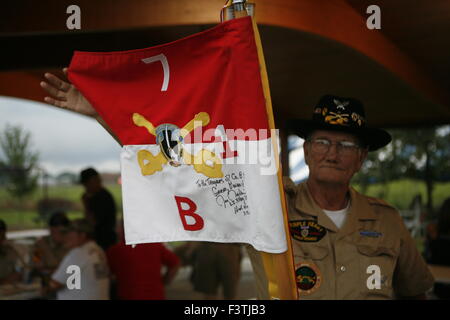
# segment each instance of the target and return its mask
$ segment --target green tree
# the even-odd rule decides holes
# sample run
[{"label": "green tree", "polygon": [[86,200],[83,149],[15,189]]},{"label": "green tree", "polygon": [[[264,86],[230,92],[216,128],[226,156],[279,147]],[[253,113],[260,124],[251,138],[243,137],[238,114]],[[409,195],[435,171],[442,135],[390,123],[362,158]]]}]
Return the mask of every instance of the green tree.
[{"label": "green tree", "polygon": [[394,140],[392,143],[378,151],[374,152],[369,152],[366,160],[363,165],[360,172],[356,175],[352,182],[359,184],[362,194],[367,193],[367,189],[370,184],[377,183],[383,185],[376,196],[380,198],[385,198],[389,191],[388,186],[390,181],[395,180],[399,178],[398,171],[398,165],[399,160],[396,155],[397,155],[398,146],[396,144]]},{"label": "green tree", "polygon": [[22,129],[20,126],[12,126],[7,124],[4,130],[0,135],[0,146],[2,153],[2,158],[0,158],[0,167],[3,171],[3,175],[6,179],[5,188],[9,194],[20,202],[22,201],[24,197],[30,194],[36,189],[38,176],[37,170],[38,164],[38,153],[31,150],[31,134]]},{"label": "green tree", "polygon": [[450,163],[450,131],[448,126],[446,127],[440,127],[422,128],[405,131],[394,132],[394,137],[397,141],[401,141],[402,152],[397,153],[402,165],[402,170],[406,177],[414,178],[418,178],[424,181],[426,185],[427,200],[426,207],[430,213],[434,208],[432,194],[434,187],[435,181],[444,181],[449,179]]},{"label": "green tree", "polygon": [[78,176],[76,173],[70,172],[64,172],[55,177],[58,184],[77,184],[78,180]]},{"label": "green tree", "polygon": [[[433,210],[433,199],[432,194],[434,187],[436,181],[450,181],[450,126],[436,127],[389,130],[393,138],[391,144],[384,148],[376,152],[370,153],[360,173],[355,178],[355,182],[361,186],[361,190],[364,191],[370,183],[378,182],[387,186],[387,182],[404,178],[420,179],[424,181],[426,186],[426,207],[430,214]],[[388,190],[384,189],[378,196],[382,198]]]}]

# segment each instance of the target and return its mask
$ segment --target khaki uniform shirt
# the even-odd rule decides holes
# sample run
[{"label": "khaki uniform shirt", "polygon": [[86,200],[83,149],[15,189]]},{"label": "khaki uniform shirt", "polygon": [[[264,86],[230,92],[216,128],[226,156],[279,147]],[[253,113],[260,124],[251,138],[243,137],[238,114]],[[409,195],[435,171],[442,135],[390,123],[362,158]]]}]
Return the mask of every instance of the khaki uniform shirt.
[{"label": "khaki uniform shirt", "polygon": [[0,279],[3,279],[16,272],[16,267],[23,266],[23,264],[19,255],[15,249],[8,243],[4,243],[4,244],[0,246]]},{"label": "khaki uniform shirt", "polygon": [[434,280],[398,212],[384,201],[362,195],[350,188],[351,203],[346,219],[341,229],[337,228],[330,218],[320,209],[310,195],[306,182],[296,186],[290,179],[285,179],[285,183],[290,229],[294,255],[297,285],[300,299],[390,299],[396,296],[409,297],[423,294],[432,287]]},{"label": "khaki uniform shirt", "polygon": [[39,264],[43,267],[49,269],[56,269],[68,251],[62,244],[58,244],[54,242],[50,236],[47,236],[40,239],[36,242],[34,252],[37,259],[39,259]]}]

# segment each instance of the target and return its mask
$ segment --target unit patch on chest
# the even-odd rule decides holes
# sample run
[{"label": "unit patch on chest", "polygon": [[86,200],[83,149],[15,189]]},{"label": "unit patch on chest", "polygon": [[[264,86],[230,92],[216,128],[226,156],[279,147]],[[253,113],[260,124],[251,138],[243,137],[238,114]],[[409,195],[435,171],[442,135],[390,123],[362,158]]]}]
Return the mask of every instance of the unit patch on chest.
[{"label": "unit patch on chest", "polygon": [[294,239],[303,242],[317,242],[321,240],[326,234],[327,230],[316,222],[312,220],[297,220],[293,221],[290,221],[289,224],[290,233]]},{"label": "unit patch on chest", "polygon": [[300,263],[295,265],[295,272],[297,288],[300,295],[307,295],[312,293],[317,290],[320,286],[322,281],[322,277],[320,271],[315,264],[309,263]]}]

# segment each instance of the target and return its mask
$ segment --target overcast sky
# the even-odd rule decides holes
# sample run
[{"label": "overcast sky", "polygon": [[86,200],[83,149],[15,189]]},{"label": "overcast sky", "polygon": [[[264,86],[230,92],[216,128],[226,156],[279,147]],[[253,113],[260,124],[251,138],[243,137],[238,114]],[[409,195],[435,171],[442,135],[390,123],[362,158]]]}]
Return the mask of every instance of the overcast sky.
[{"label": "overcast sky", "polygon": [[[119,154],[121,149],[117,143],[95,120],[82,116],[41,103],[20,99],[0,96],[0,133],[4,130],[6,124],[19,125],[31,133],[33,149],[39,152],[40,158],[40,165],[52,175],[68,171],[77,173],[82,169],[91,165],[101,172],[120,172]],[[0,158],[3,155],[0,150]]]}]

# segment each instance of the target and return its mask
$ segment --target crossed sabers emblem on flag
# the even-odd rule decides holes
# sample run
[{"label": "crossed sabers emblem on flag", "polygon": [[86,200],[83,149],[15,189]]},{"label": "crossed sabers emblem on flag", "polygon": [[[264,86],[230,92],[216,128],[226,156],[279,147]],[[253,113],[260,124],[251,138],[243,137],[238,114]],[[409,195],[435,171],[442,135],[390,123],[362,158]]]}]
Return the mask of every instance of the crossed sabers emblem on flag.
[{"label": "crossed sabers emblem on flag", "polygon": [[192,165],[195,171],[211,178],[218,178],[223,177],[222,166],[220,158],[216,156],[214,152],[206,149],[202,149],[195,155],[188,153],[184,147],[183,142],[184,138],[192,131],[201,126],[207,126],[211,120],[207,112],[200,112],[181,129],[172,124],[162,124],[156,127],[143,116],[137,113],[132,114],[132,119],[135,125],[141,127],[145,127],[150,134],[154,135],[161,151],[155,156],[150,151],[144,150],[139,150],[137,156],[142,175],[151,175],[158,171],[163,171],[163,166],[168,163],[174,167],[178,167],[183,163],[188,165]]}]

